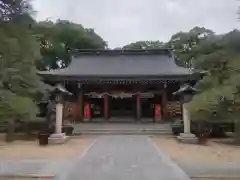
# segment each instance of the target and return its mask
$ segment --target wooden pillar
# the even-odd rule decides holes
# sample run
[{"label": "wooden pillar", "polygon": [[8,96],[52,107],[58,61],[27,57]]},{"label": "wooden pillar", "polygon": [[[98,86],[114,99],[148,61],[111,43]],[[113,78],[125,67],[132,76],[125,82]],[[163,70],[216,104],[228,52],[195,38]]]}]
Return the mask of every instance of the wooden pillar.
[{"label": "wooden pillar", "polygon": [[162,93],[162,105],[163,119],[166,120],[167,116],[167,101],[168,103],[167,94],[167,90],[165,87]]},{"label": "wooden pillar", "polygon": [[106,93],[104,96],[104,119],[107,121],[109,118],[109,97]]},{"label": "wooden pillar", "polygon": [[137,93],[136,98],[136,110],[137,114],[136,115],[136,119],[139,120],[141,119],[141,102],[140,93]]},{"label": "wooden pillar", "polygon": [[78,111],[80,113],[76,113],[78,114],[78,118],[77,118],[79,121],[83,121],[84,120],[83,117],[83,104],[84,106],[83,101],[83,91],[82,87],[78,89],[78,106],[79,104]]}]

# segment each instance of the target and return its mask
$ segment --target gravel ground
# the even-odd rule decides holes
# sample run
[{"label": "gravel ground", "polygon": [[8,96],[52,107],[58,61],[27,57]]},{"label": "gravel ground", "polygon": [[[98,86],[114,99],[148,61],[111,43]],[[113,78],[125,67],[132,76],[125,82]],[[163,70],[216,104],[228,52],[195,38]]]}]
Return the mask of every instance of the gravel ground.
[{"label": "gravel ground", "polygon": [[78,138],[74,138],[70,139],[67,143],[60,145],[51,145],[44,147],[42,147],[38,145],[38,141],[15,141],[12,143],[2,143],[0,147],[0,161],[6,160],[7,161],[29,160],[67,160],[74,157],[77,154],[82,152],[91,142],[93,138],[87,137],[80,137]]},{"label": "gravel ground", "polygon": [[65,173],[70,165],[72,161],[74,161],[75,157],[80,155],[84,153],[85,149],[94,141],[94,137],[80,137],[76,138],[71,138],[66,144],[60,145],[53,145],[44,147],[40,147],[36,142],[16,141],[10,144],[2,144],[0,147],[0,176],[3,175],[52,175]]},{"label": "gravel ground", "polygon": [[164,137],[153,137],[153,140],[157,143],[159,147],[163,149],[187,174],[191,177],[211,176],[216,177],[239,177],[240,180],[240,147],[234,146],[225,145],[217,143],[211,141],[206,145],[208,146],[192,145],[178,143],[173,137]]}]

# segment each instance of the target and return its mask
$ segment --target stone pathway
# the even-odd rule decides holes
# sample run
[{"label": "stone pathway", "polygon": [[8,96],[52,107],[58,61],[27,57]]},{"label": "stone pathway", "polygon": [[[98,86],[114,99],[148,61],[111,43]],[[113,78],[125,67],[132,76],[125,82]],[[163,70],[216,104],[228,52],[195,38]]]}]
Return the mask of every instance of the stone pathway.
[{"label": "stone pathway", "polygon": [[[240,177],[240,171],[239,164],[231,162],[225,163],[220,163],[216,165],[196,163],[196,160],[191,158],[189,163],[178,161],[175,162],[180,166],[178,168],[161,149],[157,150],[152,142],[147,136],[133,135],[129,136],[125,135],[120,135],[116,136],[113,135],[109,136],[99,136],[90,138],[91,140],[95,138],[97,139],[90,145],[91,141],[87,146],[90,148],[85,149],[81,149],[77,146],[73,146],[70,148],[75,148],[78,152],[74,160],[62,159],[52,159],[47,161],[43,160],[0,160],[0,175],[56,175],[55,180],[77,180],[81,179],[86,180],[132,180],[190,180],[187,176],[194,177],[228,177]],[[160,141],[159,146],[169,153],[170,149],[164,149],[164,143]],[[176,147],[172,146],[171,149],[182,149],[182,147]],[[28,152],[26,151],[22,151],[23,154]]]},{"label": "stone pathway", "polygon": [[175,164],[162,152],[157,150],[152,142],[148,138],[147,136],[99,136],[96,140],[92,147],[88,149],[84,156],[76,157],[75,162],[71,162],[71,166],[68,167],[69,171],[57,179],[86,180],[189,180],[189,177]]}]

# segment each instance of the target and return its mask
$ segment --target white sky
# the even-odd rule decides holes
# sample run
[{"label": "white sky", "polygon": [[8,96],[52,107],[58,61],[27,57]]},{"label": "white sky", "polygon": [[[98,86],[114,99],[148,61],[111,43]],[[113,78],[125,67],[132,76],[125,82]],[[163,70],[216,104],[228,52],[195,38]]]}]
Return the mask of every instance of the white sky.
[{"label": "white sky", "polygon": [[181,31],[187,31],[196,26],[203,26],[212,30],[218,33],[223,33],[240,27],[240,21],[237,14],[238,6],[240,2],[236,0],[33,0],[33,7],[37,12],[36,16],[37,20],[44,20],[48,18],[52,20],[60,19],[69,20],[81,24],[85,27],[90,28],[94,28],[97,33],[106,41],[107,41],[110,48],[118,47],[140,40],[154,40],[167,41],[175,33]]}]

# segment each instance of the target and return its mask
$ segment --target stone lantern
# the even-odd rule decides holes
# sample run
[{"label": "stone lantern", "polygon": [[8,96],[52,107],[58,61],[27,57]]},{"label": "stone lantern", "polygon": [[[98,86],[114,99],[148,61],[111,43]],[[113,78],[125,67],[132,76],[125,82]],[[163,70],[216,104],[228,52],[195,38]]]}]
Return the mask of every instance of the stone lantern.
[{"label": "stone lantern", "polygon": [[56,117],[55,130],[54,134],[51,135],[48,140],[49,140],[49,144],[60,144],[64,143],[67,139],[67,138],[65,134],[66,133],[62,133],[62,129],[63,115],[63,111],[64,97],[67,95],[72,95],[72,93],[68,92],[62,85],[58,84],[54,89],[52,92],[55,98],[56,106]]},{"label": "stone lantern", "polygon": [[183,84],[185,85],[181,86],[179,90],[173,93],[173,95],[178,95],[181,97],[182,103],[182,111],[183,117],[184,129],[184,133],[181,133],[180,136],[177,137],[179,141],[186,143],[197,143],[197,137],[193,134],[191,132],[191,121],[190,114],[187,108],[187,103],[191,101],[194,94],[197,93],[198,90],[194,88],[188,84]]}]

